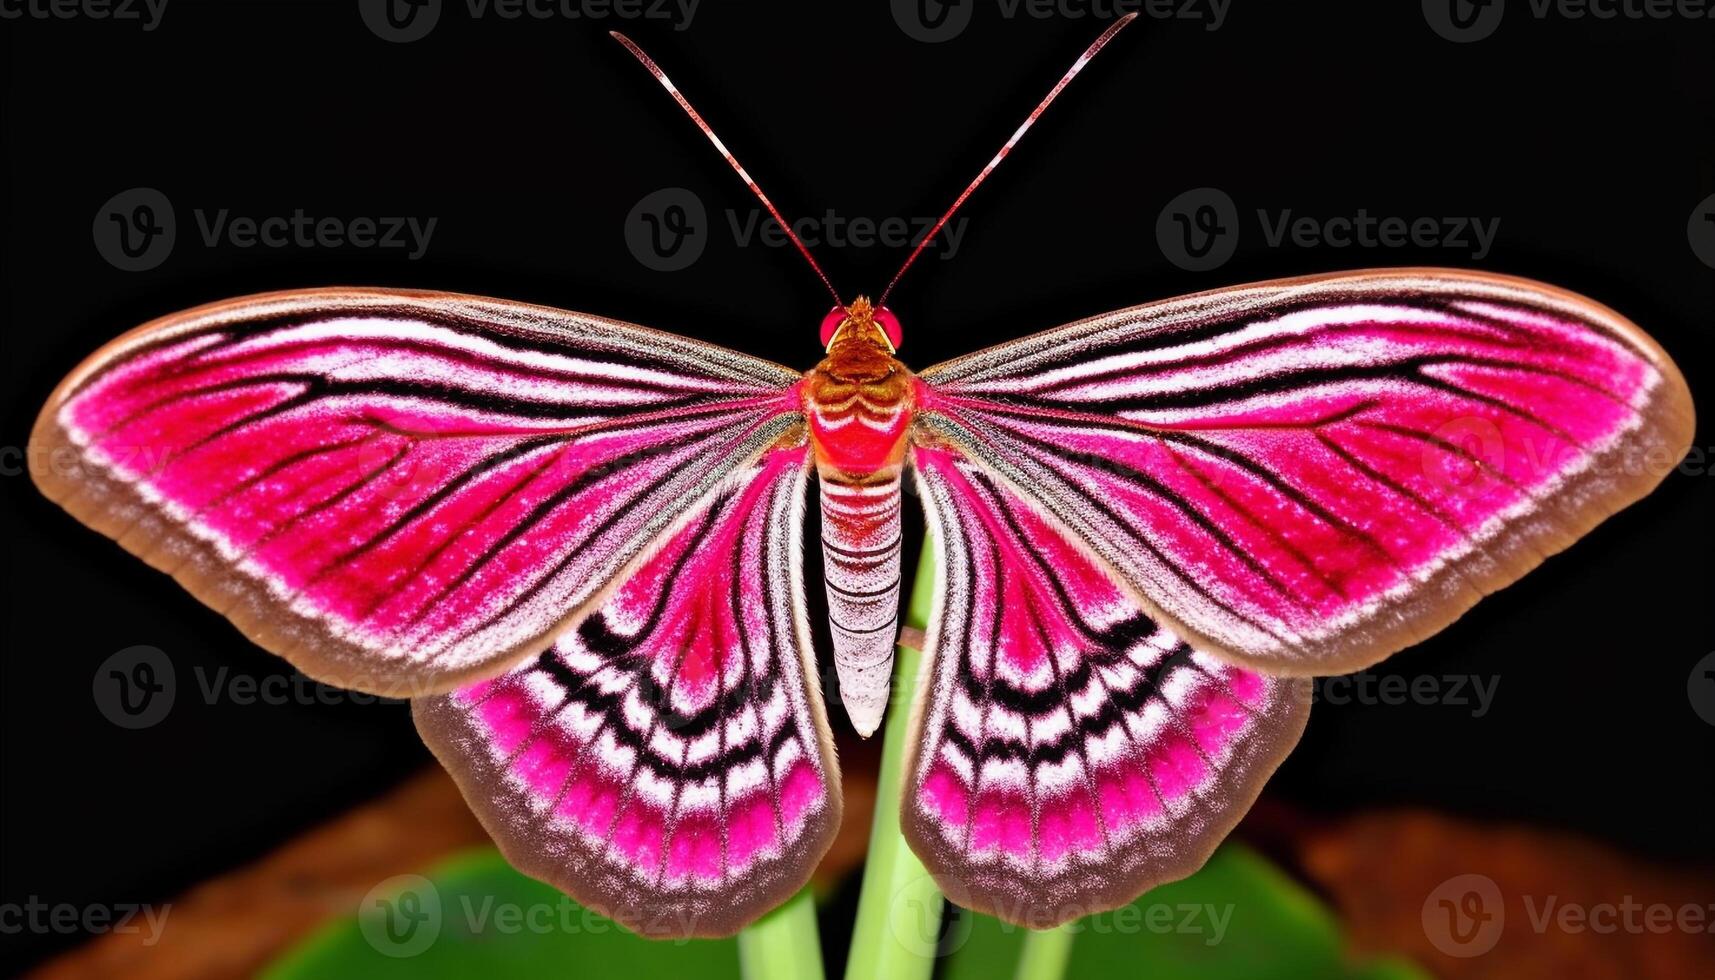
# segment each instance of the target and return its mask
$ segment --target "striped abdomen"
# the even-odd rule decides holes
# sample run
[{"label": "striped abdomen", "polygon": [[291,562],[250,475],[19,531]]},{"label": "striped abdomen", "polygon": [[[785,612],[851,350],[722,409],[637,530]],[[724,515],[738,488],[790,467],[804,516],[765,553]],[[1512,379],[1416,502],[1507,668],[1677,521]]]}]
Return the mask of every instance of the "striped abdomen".
[{"label": "striped abdomen", "polygon": [[887,703],[896,635],[900,585],[901,487],[906,432],[912,416],[912,375],[882,347],[881,336],[866,319],[857,324],[866,329],[834,341],[824,362],[807,375],[803,394],[821,487],[824,565],[836,667],[847,712],[859,734],[868,735],[878,726]]},{"label": "striped abdomen", "polygon": [[820,482],[824,565],[835,660],[846,710],[861,734],[870,734],[879,722],[886,705],[897,630],[901,568],[901,475],[896,467],[890,477],[878,482],[847,482],[824,471]]}]

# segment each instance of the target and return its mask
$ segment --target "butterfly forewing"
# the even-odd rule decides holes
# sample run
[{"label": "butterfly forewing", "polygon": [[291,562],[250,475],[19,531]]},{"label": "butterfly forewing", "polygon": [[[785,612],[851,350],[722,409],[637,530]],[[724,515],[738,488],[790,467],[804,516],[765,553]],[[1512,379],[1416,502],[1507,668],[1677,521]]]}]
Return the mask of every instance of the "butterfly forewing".
[{"label": "butterfly forewing", "polygon": [[1271,670],[1304,674],[1356,670],[1434,632],[1660,482],[1690,442],[1693,414],[1684,381],[1667,357],[1629,321],[1581,297],[1528,281],[1444,270],[1400,270],[1288,280],[1214,292],[1103,315],[931,368],[920,375],[918,439],[955,445],[1063,527],[1121,577],[1144,606],[1198,648]]},{"label": "butterfly forewing", "polygon": [[31,446],[41,487],[69,511],[176,578],[260,643],[319,679],[383,693],[430,693],[498,670],[541,649],[701,499],[800,423],[790,390],[798,376],[776,365],[661,333],[584,315],[466,296],[372,290],[328,290],[264,295],[194,310],[139,328],[99,352],[63,382],[38,419]]},{"label": "butterfly forewing", "polygon": [[943,583],[926,635],[930,663],[908,752],[902,816],[906,836],[946,893],[959,903],[1015,923],[1044,928],[1127,903],[1152,886],[1194,872],[1250,804],[1277,763],[1297,741],[1309,710],[1308,681],[1270,678],[1193,651],[1173,632],[1155,623],[1080,546],[972,461],[944,448],[917,447],[912,456]]},{"label": "butterfly forewing", "polygon": [[805,448],[775,449],[742,472],[576,628],[532,664],[448,695],[413,702],[419,730],[513,863],[644,935],[729,935],[801,887],[829,844],[840,820],[839,776],[815,678],[802,602],[800,528],[807,471]]}]

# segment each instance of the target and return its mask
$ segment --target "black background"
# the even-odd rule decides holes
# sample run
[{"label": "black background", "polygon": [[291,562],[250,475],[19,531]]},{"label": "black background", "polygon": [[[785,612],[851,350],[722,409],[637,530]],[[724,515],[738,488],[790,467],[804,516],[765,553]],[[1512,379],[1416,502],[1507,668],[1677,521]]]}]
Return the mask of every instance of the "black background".
[{"label": "black background", "polygon": [[[156,30],[113,21],[5,20],[2,445],[12,447],[0,488],[6,520],[0,902],[159,902],[384,789],[428,762],[403,706],[204,703],[193,672],[273,677],[286,669],[181,590],[42,499],[16,466],[31,420],[56,381],[103,341],[144,320],[207,301],[262,290],[343,283],[442,288],[572,308],[665,328],[806,368],[820,356],[814,331],[830,301],[791,250],[735,243],[725,212],[753,210],[748,193],[667,98],[604,32],[622,25],[654,54],[788,215],[929,216],[943,208],[1101,25],[1096,19],[1004,17],[996,0],[976,0],[969,28],[945,44],[912,40],[884,4],[702,2],[686,31],[660,21],[473,18],[454,0],[425,40],[395,45],[368,31],[352,3],[171,3]],[[1233,2],[1224,24],[1145,17],[1084,74],[968,206],[969,226],[955,260],[925,259],[892,301],[907,334],[901,356],[919,366],[1096,312],[1219,285],[1344,268],[1416,264],[1472,266],[1540,278],[1589,294],[1636,319],[1677,359],[1698,397],[1709,397],[1715,275],[1687,246],[1688,217],[1715,188],[1715,22],[1537,19],[1517,0],[1492,38],[1460,45],[1435,35],[1417,4]],[[1494,706],[1480,719],[1460,705],[1322,705],[1268,793],[1322,813],[1401,803],[1572,829],[1664,861],[1709,861],[1714,732],[1687,703],[1689,670],[1710,649],[1712,475],[1696,458],[1652,495],[1433,639],[1377,667],[1377,673],[1498,677]],[[395,249],[205,246],[194,211],[242,215],[436,217],[428,253],[414,262]],[[1464,248],[1269,247],[1255,209],[1314,216],[1499,217],[1499,241],[1479,262]],[[90,697],[96,665],[137,643],[165,649],[179,672],[178,702],[164,723],[139,732],[110,725]],[[1227,192],[1243,217],[1236,256],[1214,272],[1183,272],[1162,256],[1154,224],[1171,197],[1204,185]],[[177,245],[157,269],[119,272],[93,246],[92,225],[105,200],[131,187],[159,188],[177,209]],[[655,272],[631,254],[622,231],[629,211],[645,194],[674,185],[694,192],[710,214],[705,253],[685,271]],[[876,291],[903,256],[895,249],[818,248],[841,292]],[[6,936],[28,957],[77,941],[74,935]]]}]

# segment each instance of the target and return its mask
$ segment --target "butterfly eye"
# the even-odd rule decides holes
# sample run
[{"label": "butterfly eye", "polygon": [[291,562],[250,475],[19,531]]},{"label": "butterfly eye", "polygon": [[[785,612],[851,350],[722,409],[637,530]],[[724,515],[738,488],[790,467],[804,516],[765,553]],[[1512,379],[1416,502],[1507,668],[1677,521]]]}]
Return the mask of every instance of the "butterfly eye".
[{"label": "butterfly eye", "polygon": [[835,333],[848,314],[844,306],[835,306],[823,319],[820,329],[820,340],[825,349],[830,343]]},{"label": "butterfly eye", "polygon": [[[893,348],[897,350],[901,343],[902,331],[898,318],[886,307],[875,308],[873,315],[874,322],[881,328]],[[850,315],[846,307],[836,306],[823,318],[820,329],[820,339],[824,348],[828,347],[839,327]]]},{"label": "butterfly eye", "polygon": [[902,340],[902,328],[898,319],[887,307],[879,307],[873,312],[874,320],[881,328],[896,351],[901,346]]}]

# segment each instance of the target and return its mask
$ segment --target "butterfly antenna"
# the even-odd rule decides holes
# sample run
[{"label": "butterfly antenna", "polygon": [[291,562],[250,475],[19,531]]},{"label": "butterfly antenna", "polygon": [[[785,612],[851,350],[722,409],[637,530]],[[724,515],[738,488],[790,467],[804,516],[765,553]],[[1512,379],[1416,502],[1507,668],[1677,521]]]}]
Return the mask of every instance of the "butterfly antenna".
[{"label": "butterfly antenna", "polygon": [[826,273],[816,261],[808,248],[742,165],[718,137],[710,126],[652,58],[627,36],[617,31],[610,31],[610,35],[627,49],[655,78],[667,91],[725,159],[786,234],[815,272],[829,292],[837,306],[844,305]]},{"label": "butterfly antenna", "polygon": [[1078,58],[963,191],[908,256],[883,292],[877,306],[885,305],[887,299],[906,271],[929,245],[957,210],[985,179],[991,174],[1038,118],[1077,75],[1105,45],[1138,15],[1135,11],[1118,19],[1101,33]]}]

